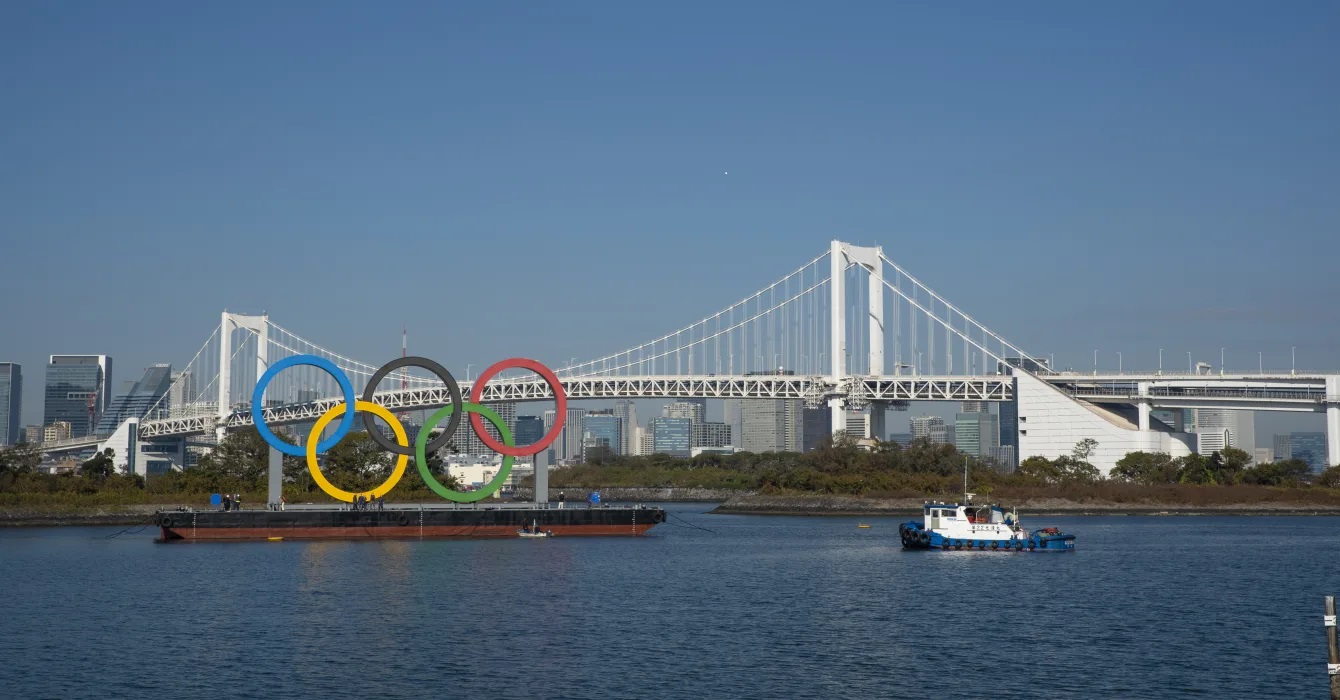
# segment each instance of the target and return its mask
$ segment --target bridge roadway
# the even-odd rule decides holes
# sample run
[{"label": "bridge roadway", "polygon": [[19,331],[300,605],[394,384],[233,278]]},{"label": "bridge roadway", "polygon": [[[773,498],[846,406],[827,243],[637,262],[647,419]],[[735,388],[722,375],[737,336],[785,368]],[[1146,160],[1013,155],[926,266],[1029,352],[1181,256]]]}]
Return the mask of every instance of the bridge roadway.
[{"label": "bridge roadway", "polygon": [[[875,401],[1007,401],[1013,399],[1013,381],[1007,376],[904,376],[854,377],[837,384],[828,376],[773,375],[707,375],[701,376],[595,377],[562,377],[564,389],[570,399],[654,398],[827,399],[837,397]],[[1340,396],[1327,395],[1326,374],[1266,373],[1262,374],[1215,375],[1164,373],[1126,374],[1051,373],[1038,375],[1072,397],[1098,403],[1150,403],[1152,407],[1226,408],[1281,411],[1325,411],[1326,405],[1340,402]],[[216,415],[201,415],[142,422],[139,431],[140,438],[168,438],[211,433],[220,422]],[[484,388],[483,402],[553,400],[552,390],[540,377],[517,380],[493,380]],[[443,386],[378,392],[374,401],[393,410],[415,410],[445,406],[451,399]],[[310,422],[344,400],[340,397],[265,409],[267,424],[278,425]],[[105,440],[107,436],[94,436],[43,446],[46,452],[83,450]],[[253,424],[250,408],[241,405],[223,420],[224,428],[233,429]],[[463,395],[468,396],[473,385],[461,383]]]}]

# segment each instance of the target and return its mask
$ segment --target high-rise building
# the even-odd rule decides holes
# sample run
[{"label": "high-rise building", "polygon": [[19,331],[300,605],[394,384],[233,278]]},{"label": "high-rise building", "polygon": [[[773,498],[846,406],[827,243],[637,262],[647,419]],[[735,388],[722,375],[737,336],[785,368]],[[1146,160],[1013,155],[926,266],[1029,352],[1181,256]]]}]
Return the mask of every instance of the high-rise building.
[{"label": "high-rise building", "polygon": [[927,437],[930,442],[936,444],[950,444],[951,427],[942,423],[931,425]]},{"label": "high-rise building", "polygon": [[679,457],[690,457],[691,449],[692,419],[685,417],[663,417],[652,418],[651,425],[653,448],[653,454],[666,454]]},{"label": "high-rise building", "polygon": [[[830,409],[826,406],[812,408],[802,407],[802,437],[801,452],[808,452],[818,447],[821,441],[831,436],[831,422],[832,418]],[[737,446],[739,438],[737,432],[736,434]]]},{"label": "high-rise building", "polygon": [[1253,464],[1261,464],[1273,461],[1273,448],[1256,447],[1254,451],[1253,456]]},{"label": "high-rise building", "polygon": [[705,419],[705,399],[703,400],[679,401],[663,406],[662,416],[672,418],[688,418],[691,422],[691,447],[703,446],[702,442],[701,427]]},{"label": "high-rise building", "polygon": [[560,459],[575,463],[581,458],[584,421],[586,409],[569,407],[566,410],[566,415],[562,433],[558,441],[562,443],[562,447],[558,455]]},{"label": "high-rise building", "polygon": [[[1201,454],[1210,454],[1214,451],[1230,446],[1246,451],[1250,456],[1255,450],[1254,412],[1246,410],[1216,409],[1196,409],[1196,432],[1209,437],[1201,439]],[[1225,442],[1221,437],[1227,431],[1228,437]]]},{"label": "high-rise building", "polygon": [[22,380],[21,367],[18,363],[4,362],[0,364],[0,446],[16,444],[21,441],[24,435],[20,432],[22,399]]},{"label": "high-rise building", "polygon": [[25,427],[25,442],[29,444],[37,445],[42,443],[44,435],[43,434],[43,427],[36,425],[30,425]]},{"label": "high-rise building", "polygon": [[621,447],[623,443],[623,427],[620,417],[612,410],[587,412],[583,418],[583,448],[591,446],[603,447],[609,450],[611,454],[622,454]]},{"label": "high-rise building", "polygon": [[1273,460],[1280,461],[1290,459],[1292,450],[1291,443],[1291,434],[1277,434],[1273,436]]},{"label": "high-rise building", "polygon": [[[495,454],[491,448],[484,444],[475,431],[466,424],[470,417],[462,417],[462,428],[458,430],[452,440],[463,454],[482,456]],[[516,431],[516,402],[497,402],[483,404],[498,414],[515,437]],[[496,427],[490,421],[484,418],[483,423],[491,438],[501,442],[501,437]]]},{"label": "high-rise building", "polygon": [[46,370],[45,403],[43,425],[49,425],[59,422],[69,423],[72,437],[83,437],[92,434],[98,420],[107,409],[110,399],[109,393],[112,385],[112,358],[105,355],[51,355]]},{"label": "high-rise building", "polygon": [[736,446],[740,446],[743,435],[741,417],[741,399],[727,399],[723,401],[723,420],[731,429]]},{"label": "high-rise building", "polygon": [[1291,458],[1303,460],[1308,463],[1313,473],[1320,473],[1328,467],[1327,460],[1327,451],[1326,434],[1322,432],[1292,432],[1290,438]]},{"label": "high-rise building", "polygon": [[888,435],[887,441],[896,443],[904,447],[908,446],[912,442],[912,437],[911,433],[892,433]]},{"label": "high-rise building", "polygon": [[990,402],[984,401],[962,401],[960,412],[965,413],[985,413],[990,412]]},{"label": "high-rise building", "polygon": [[536,443],[543,439],[546,431],[543,419],[539,416],[524,415],[517,417],[515,436],[515,441],[518,446],[531,445]]},{"label": "high-rise building", "polygon": [[699,427],[699,437],[701,444],[692,447],[725,447],[733,445],[731,427],[723,422],[704,422]]},{"label": "high-rise building", "polygon": [[[100,418],[95,429],[95,433],[108,434],[116,430],[121,423],[130,418],[136,418],[148,420],[167,417],[168,399],[164,399],[171,385],[172,372],[170,364],[156,364],[146,369],[141,379],[133,383],[127,392],[115,398]],[[155,415],[147,415],[152,410]]]},{"label": "high-rise building", "polygon": [[645,456],[654,454],[654,434],[650,424],[647,427],[639,426],[637,430],[638,450],[638,455]]},{"label": "high-rise building", "polygon": [[945,428],[945,423],[944,419],[938,416],[923,415],[911,417],[909,420],[911,435],[914,440],[920,438],[930,438],[933,432],[936,427]]},{"label": "high-rise building", "polygon": [[1183,429],[1182,411],[1179,409],[1155,409],[1150,412],[1150,417],[1163,423],[1175,432],[1185,432]]},{"label": "high-rise building", "polygon": [[169,415],[174,418],[194,415],[192,405],[198,399],[195,379],[192,370],[187,369],[173,374],[171,380],[171,385],[168,392],[168,403]]},{"label": "high-rise building", "polygon": [[797,399],[746,399],[741,404],[742,434],[740,440],[742,450],[757,453],[775,451],[799,452],[804,442],[802,416],[803,402]]},{"label": "high-rise building", "polygon": [[847,436],[857,439],[861,439],[868,436],[870,427],[870,414],[864,411],[851,410],[847,412],[845,431]]},{"label": "high-rise building", "polygon": [[56,421],[43,427],[43,436],[42,443],[47,444],[63,440],[67,440],[73,437],[71,423],[67,421]]},{"label": "high-rise building", "polygon": [[635,402],[631,400],[621,400],[615,402],[614,413],[620,419],[622,427],[621,439],[622,443],[617,453],[627,455],[635,455],[639,446],[635,444],[636,437],[634,428],[639,426]]},{"label": "high-rise building", "polygon": [[990,413],[957,413],[954,427],[955,445],[960,452],[980,458],[998,456],[999,440],[999,425],[997,417]]}]

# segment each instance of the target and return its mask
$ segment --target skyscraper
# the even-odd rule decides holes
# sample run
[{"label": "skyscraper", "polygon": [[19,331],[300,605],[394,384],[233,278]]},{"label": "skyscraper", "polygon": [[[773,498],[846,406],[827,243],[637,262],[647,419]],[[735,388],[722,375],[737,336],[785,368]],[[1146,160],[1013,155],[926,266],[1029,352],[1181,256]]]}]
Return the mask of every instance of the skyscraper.
[{"label": "skyscraper", "polygon": [[20,430],[22,398],[22,383],[21,366],[15,363],[5,362],[0,364],[0,446],[15,444],[22,441],[23,435]]},{"label": "skyscraper", "polygon": [[[802,437],[801,452],[808,452],[816,448],[820,442],[831,435],[831,411],[826,405],[814,408],[802,407]],[[737,433],[734,438],[737,446],[741,443]]]},{"label": "skyscraper", "polygon": [[999,425],[997,417],[989,413],[975,412],[957,414],[954,428],[955,446],[960,452],[980,458],[999,457]]},{"label": "skyscraper", "polygon": [[909,419],[911,435],[914,440],[920,438],[930,438],[936,427],[943,429],[945,428],[945,423],[944,419],[938,416],[922,415],[924,416],[915,416]]},{"label": "skyscraper", "polygon": [[[462,419],[462,428],[458,429],[452,441],[460,448],[461,453],[472,455],[493,455],[493,452],[466,423],[469,419],[468,415]],[[516,402],[497,402],[483,404],[498,414],[515,437],[516,431]],[[501,436],[490,420],[484,419],[483,422],[492,439],[501,441]]]},{"label": "skyscraper", "polygon": [[684,417],[663,417],[654,418],[651,422],[653,449],[653,454],[665,454],[681,457],[688,457],[691,452],[691,437],[692,423],[691,419]]},{"label": "skyscraper", "polygon": [[[170,364],[157,364],[146,369],[140,380],[132,384],[128,391],[114,399],[98,421],[94,432],[101,434],[111,433],[125,420],[133,417],[150,419],[167,417],[168,399],[165,398],[171,385],[172,369]],[[152,408],[155,414],[151,416],[146,415]]]},{"label": "skyscraper", "polygon": [[168,408],[171,417],[184,417],[193,414],[191,405],[197,400],[195,380],[192,370],[185,370],[172,374],[172,383],[169,389]]},{"label": "skyscraper", "polygon": [[691,401],[680,401],[662,406],[662,417],[679,418],[686,418],[690,420],[691,430],[690,447],[702,446],[701,427],[705,419],[705,400],[700,401],[695,400]]},{"label": "skyscraper", "polygon": [[1327,469],[1327,453],[1326,434],[1322,432],[1295,432],[1290,434],[1291,458],[1303,460],[1308,463],[1313,473],[1319,473]]},{"label": "skyscraper", "polygon": [[560,459],[575,462],[581,458],[584,421],[586,409],[569,407],[566,411],[566,415],[562,434],[559,440],[562,444],[562,449],[558,455]]},{"label": "skyscraper", "polygon": [[620,400],[615,403],[614,414],[620,419],[622,426],[621,443],[619,454],[628,455],[636,454],[635,436],[634,428],[639,425],[637,417],[636,404],[631,400]]},{"label": "skyscraper", "polygon": [[990,402],[984,401],[963,401],[961,404],[961,413],[984,413],[990,411]]},{"label": "skyscraper", "polygon": [[799,452],[804,442],[802,417],[803,401],[796,399],[748,399],[741,402],[741,427],[740,447],[745,451],[757,453],[775,451]]},{"label": "skyscraper", "polygon": [[46,370],[46,380],[43,425],[50,425],[57,422],[70,423],[70,437],[83,437],[91,434],[99,419],[106,410],[110,401],[109,392],[112,385],[112,358],[105,355],[51,355]]},{"label": "skyscraper", "polygon": [[[1209,454],[1228,446],[1244,450],[1250,455],[1254,453],[1255,445],[1254,420],[1254,411],[1223,409],[1197,409],[1195,431],[1205,436],[1200,439],[1202,445],[1201,454]],[[1229,436],[1226,443],[1220,438],[1226,431]]]},{"label": "skyscraper", "polygon": [[540,441],[546,432],[543,419],[538,416],[522,415],[517,418],[515,434],[515,441],[518,446],[531,445]]},{"label": "skyscraper", "polygon": [[1291,458],[1291,434],[1276,434],[1273,438],[1273,460],[1277,461],[1286,460]]},{"label": "skyscraper", "polygon": [[583,418],[582,432],[584,454],[586,447],[590,446],[607,448],[611,454],[622,454],[621,449],[623,442],[623,428],[620,417],[612,410],[587,412]]}]

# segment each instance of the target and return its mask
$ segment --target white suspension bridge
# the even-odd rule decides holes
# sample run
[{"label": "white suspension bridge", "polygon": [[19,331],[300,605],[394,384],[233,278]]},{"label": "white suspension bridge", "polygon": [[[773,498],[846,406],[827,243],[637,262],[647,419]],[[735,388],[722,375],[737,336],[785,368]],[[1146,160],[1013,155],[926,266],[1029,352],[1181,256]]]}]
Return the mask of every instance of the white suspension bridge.
[{"label": "white suspension bridge", "polygon": [[[1220,374],[1155,372],[1110,374],[1059,372],[983,325],[884,255],[882,249],[832,241],[828,250],[777,281],[707,317],[649,341],[609,355],[555,369],[570,399],[658,398],[799,399],[811,407],[828,406],[834,431],[848,426],[848,412],[870,413],[865,436],[885,437],[884,416],[888,409],[905,409],[911,401],[985,401],[1009,403],[1013,420],[1002,428],[1002,441],[1015,446],[1018,460],[1033,455],[1057,458],[1086,436],[1100,442],[1090,460],[1106,472],[1128,451],[1146,450],[1185,454],[1195,450],[1194,439],[1150,418],[1151,410],[1198,408],[1326,413],[1328,464],[1340,464],[1340,374],[1297,371]],[[378,367],[339,354],[302,338],[264,316],[224,312],[218,325],[157,404],[141,416],[127,418],[115,432],[43,445],[50,454],[84,452],[107,445],[150,445],[189,438],[210,442],[254,422],[249,399],[257,380],[274,361],[303,353],[325,358],[344,371],[360,396]],[[265,420],[271,427],[310,422],[345,400],[335,379],[319,368],[300,366],[280,372],[264,393]],[[401,370],[379,381],[373,401],[395,411],[437,408],[451,402],[446,386],[427,372]],[[529,372],[507,372],[487,382],[483,402],[552,400],[554,392],[544,380]],[[468,396],[473,382],[462,381],[461,391]]]}]

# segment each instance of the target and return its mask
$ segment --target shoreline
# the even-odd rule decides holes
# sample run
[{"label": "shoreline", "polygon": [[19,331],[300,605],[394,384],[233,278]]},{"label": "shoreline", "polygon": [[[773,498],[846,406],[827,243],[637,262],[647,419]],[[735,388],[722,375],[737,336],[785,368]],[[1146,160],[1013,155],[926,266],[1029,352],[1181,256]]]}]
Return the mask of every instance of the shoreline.
[{"label": "shoreline", "polygon": [[[1195,516],[1218,515],[1245,516],[1340,516],[1340,505],[1270,502],[1206,505],[1195,505],[1183,503],[1160,503],[1076,502],[1059,498],[1025,499],[1009,506],[1029,516]],[[825,495],[768,495],[751,493],[738,494],[712,510],[711,514],[740,515],[832,516],[919,516],[927,499],[921,498],[886,499]]]}]

